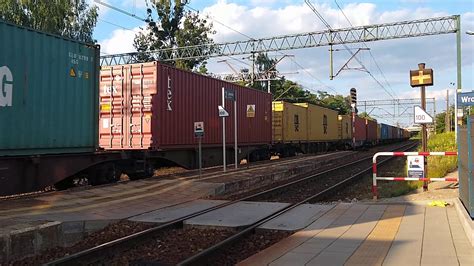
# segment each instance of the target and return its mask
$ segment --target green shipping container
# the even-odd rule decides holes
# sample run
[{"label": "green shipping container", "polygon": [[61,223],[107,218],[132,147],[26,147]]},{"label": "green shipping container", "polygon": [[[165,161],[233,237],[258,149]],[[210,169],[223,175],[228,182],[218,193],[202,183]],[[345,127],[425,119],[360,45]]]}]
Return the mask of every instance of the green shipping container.
[{"label": "green shipping container", "polygon": [[70,153],[90,152],[95,150],[98,144],[98,92],[99,62],[99,47],[17,26],[0,20],[0,156]]}]

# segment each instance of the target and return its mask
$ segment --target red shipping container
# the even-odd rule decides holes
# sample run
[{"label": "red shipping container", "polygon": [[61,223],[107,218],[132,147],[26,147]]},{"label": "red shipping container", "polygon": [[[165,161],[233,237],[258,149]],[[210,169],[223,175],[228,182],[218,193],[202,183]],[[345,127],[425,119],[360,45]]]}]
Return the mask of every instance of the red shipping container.
[{"label": "red shipping container", "polygon": [[[202,140],[203,148],[208,147],[222,145],[222,119],[218,114],[218,106],[222,104],[222,87],[236,91],[237,106],[238,138],[239,146],[270,144],[272,136],[272,113],[271,104],[272,98],[271,94],[190,72],[181,70],[155,62],[146,63],[103,67],[100,76],[100,92],[99,143],[102,148],[115,150],[130,149],[151,149],[158,150],[192,148],[196,146],[197,140],[194,134],[194,122],[204,122],[204,136]],[[233,101],[225,100],[225,108],[230,115],[226,119],[226,141],[228,146],[232,146],[234,139],[234,120]]]},{"label": "red shipping container", "polygon": [[366,119],[367,129],[367,141],[369,141],[373,142],[377,140],[377,122],[375,121],[370,120]]},{"label": "red shipping container", "polygon": [[366,124],[365,119],[358,116],[355,116],[355,134],[354,134],[356,142],[361,142],[365,141],[367,137]]}]

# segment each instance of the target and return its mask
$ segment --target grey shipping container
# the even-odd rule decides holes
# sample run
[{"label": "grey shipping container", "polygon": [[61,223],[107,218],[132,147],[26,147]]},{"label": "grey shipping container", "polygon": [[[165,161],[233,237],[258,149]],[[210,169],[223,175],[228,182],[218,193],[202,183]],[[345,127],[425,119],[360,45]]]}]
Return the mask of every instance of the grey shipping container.
[{"label": "grey shipping container", "polygon": [[90,152],[95,150],[98,145],[98,87],[99,65],[99,46],[84,43],[14,25],[0,20],[0,123],[2,130],[0,137],[0,156],[70,153]]}]

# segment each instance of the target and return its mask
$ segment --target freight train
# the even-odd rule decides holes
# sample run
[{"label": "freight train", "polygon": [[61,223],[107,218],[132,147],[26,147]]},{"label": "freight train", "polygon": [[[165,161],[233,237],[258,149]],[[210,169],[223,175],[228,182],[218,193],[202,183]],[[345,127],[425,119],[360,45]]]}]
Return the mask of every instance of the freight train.
[{"label": "freight train", "polygon": [[[272,102],[271,94],[198,74],[181,70],[155,62],[125,65],[99,67],[99,46],[87,44],[21,27],[0,21],[1,42],[0,48],[0,123],[2,131],[0,135],[0,196],[40,190],[53,185],[59,188],[69,186],[78,178],[87,178],[90,185],[117,180],[123,172],[132,178],[140,175],[149,174],[159,165],[171,163],[190,168],[197,167],[197,139],[194,133],[194,122],[200,122],[204,125],[203,148],[203,166],[210,166],[222,163],[222,119],[218,115],[217,107],[221,105],[228,111],[229,117],[225,120],[227,157],[233,162],[234,150],[234,130],[237,129],[238,145],[238,159],[262,160],[269,159],[271,155],[290,156],[299,152],[310,153],[340,148],[377,144],[407,138],[405,130],[357,117],[339,116],[337,111],[305,103]],[[233,92],[236,110],[234,115],[233,101],[222,95],[224,89]]]}]

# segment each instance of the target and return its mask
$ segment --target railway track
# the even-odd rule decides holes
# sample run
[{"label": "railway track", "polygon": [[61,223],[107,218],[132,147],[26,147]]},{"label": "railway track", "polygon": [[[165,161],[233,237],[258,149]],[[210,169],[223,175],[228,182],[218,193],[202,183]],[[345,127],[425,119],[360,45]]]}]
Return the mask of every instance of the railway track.
[{"label": "railway track", "polygon": [[[298,162],[303,162],[308,160],[312,160],[316,157],[320,158],[321,156],[327,158],[337,158],[345,156],[345,155],[355,153],[352,151],[338,151],[324,154],[312,155],[301,155],[296,157],[275,159],[273,160],[259,161],[250,163],[246,166],[240,166],[238,171],[242,173],[266,168],[275,164],[282,165],[286,165]],[[200,178],[204,180],[235,174],[235,169],[230,169],[225,173],[221,172],[223,166],[215,166],[213,167],[205,168],[201,177],[199,175],[198,170],[190,170],[183,173],[179,173],[179,178],[175,174],[171,174],[160,176],[152,176],[144,177],[141,179],[152,178],[170,178],[178,180],[188,180]],[[0,196],[0,201],[14,200],[31,198],[53,194],[58,191],[49,187],[48,189],[39,191],[5,196]],[[111,186],[120,182],[115,182],[94,186],[83,186],[73,187],[67,190],[74,191]]]},{"label": "railway track", "polygon": [[[359,164],[371,159],[372,155],[334,168],[320,173],[310,175],[304,178],[263,191],[221,204],[174,220],[162,225],[151,228],[129,235],[59,259],[51,262],[45,265],[55,265],[88,264],[92,263],[107,264],[108,260],[127,250],[135,248],[149,240],[161,232],[172,229],[183,228],[184,221],[204,214],[242,201],[247,201],[268,198],[276,194],[280,191],[287,190],[292,187],[299,186],[317,178],[339,170]],[[188,265],[198,263],[206,260],[216,252],[255,231],[257,227],[307,202],[312,202],[333,192],[361,177],[365,173],[371,170],[371,167],[367,167],[348,177],[336,180],[333,184],[301,200],[295,200],[287,207],[260,220],[216,244],[188,258],[180,263],[182,265]],[[411,143],[403,147],[408,149],[416,145]],[[401,150],[400,146],[397,150]]]}]

